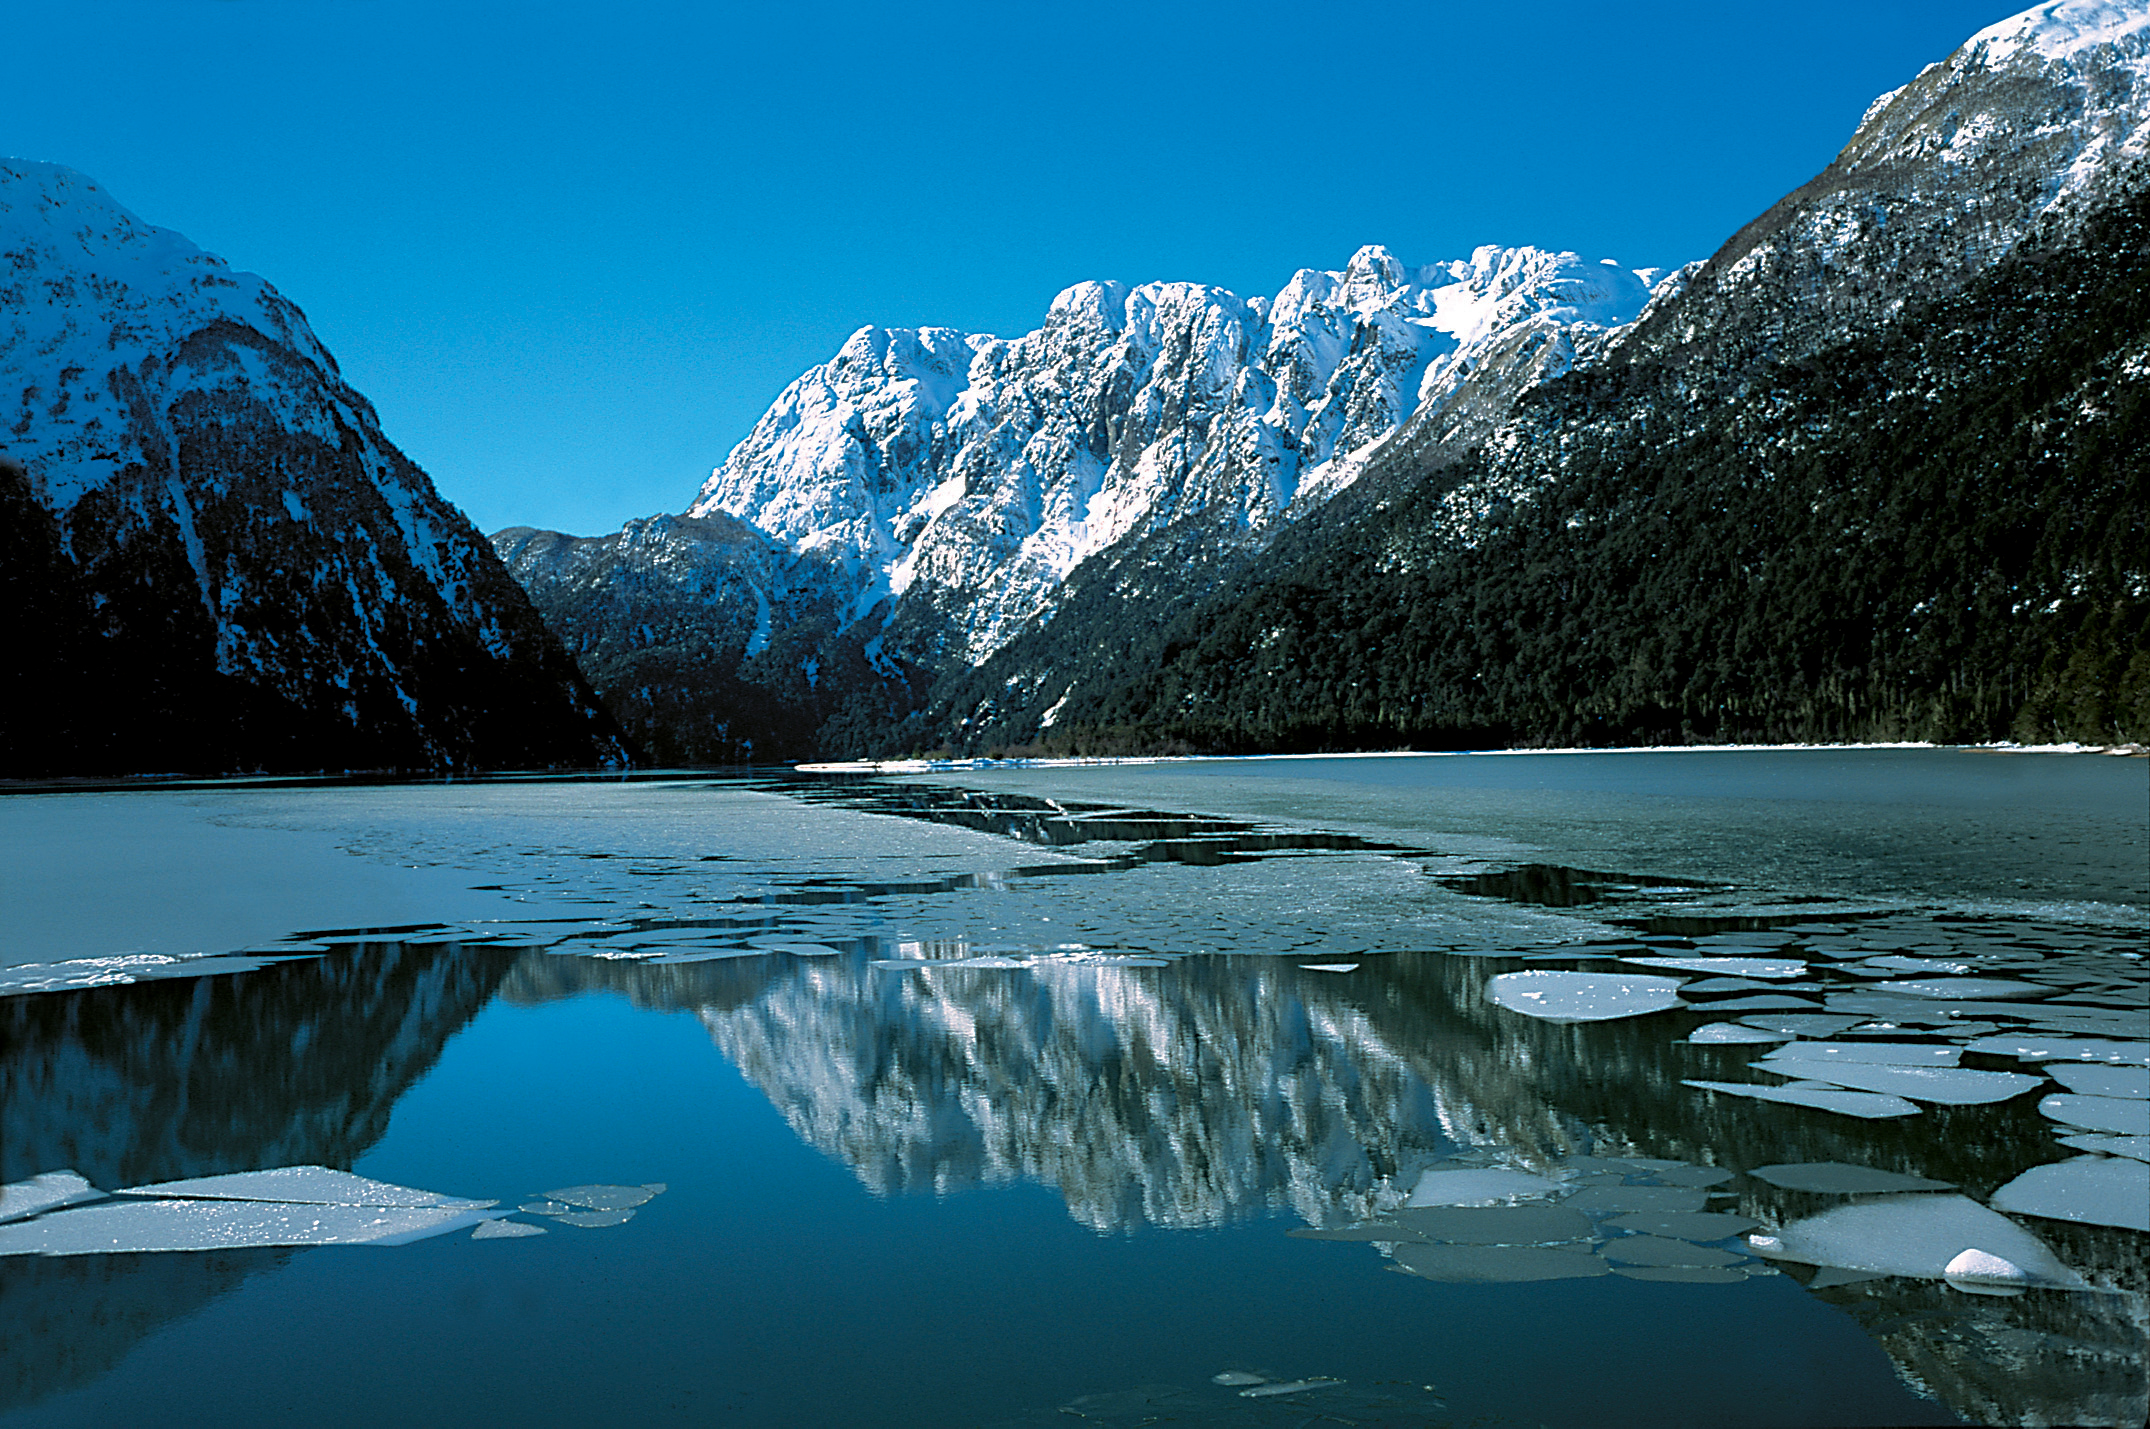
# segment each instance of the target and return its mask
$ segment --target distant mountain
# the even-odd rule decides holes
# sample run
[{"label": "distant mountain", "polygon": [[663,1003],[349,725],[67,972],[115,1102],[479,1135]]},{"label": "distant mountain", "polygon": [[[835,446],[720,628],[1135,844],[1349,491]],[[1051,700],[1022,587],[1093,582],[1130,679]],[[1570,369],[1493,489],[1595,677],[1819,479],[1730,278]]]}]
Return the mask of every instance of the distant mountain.
[{"label": "distant mountain", "polygon": [[[753,679],[791,734],[756,753],[1097,752],[1868,738],[2140,740],[2150,736],[2150,562],[2145,559],[2146,192],[2150,192],[2150,4],[2061,0],[1993,26],[1873,105],[1836,161],[1701,262],[1665,275],[1519,248],[1414,270],[1369,247],[1340,272],[1303,272],[1269,301],[1186,284],[1082,285],[1060,295],[1038,331],[1011,343],[944,330],[864,331],[790,387],[705,486],[691,514],[735,516],[796,557],[825,562],[792,661],[859,672],[838,720],[780,693],[787,677],[765,661]],[[601,600],[562,601],[520,556],[513,564],[570,644],[624,648],[659,631],[747,627],[746,607],[687,583],[638,588],[674,615],[630,626]],[[857,659],[816,656],[839,636]],[[593,670],[608,699],[626,687]]]},{"label": "distant mountain", "polygon": [[9,614],[0,644],[11,696],[0,716],[0,775],[385,767],[413,769],[598,764],[626,757],[617,729],[490,547],[383,433],[368,402],[346,384],[298,310],[266,283],[135,217],[84,175],[55,165],[6,159],[0,166],[0,586]]},{"label": "distant mountain", "polygon": [[[1367,455],[1412,412],[1463,389],[1508,391],[1566,369],[1577,353],[1641,312],[1661,274],[1532,249],[1481,248],[1468,259],[1414,268],[1371,246],[1340,271],[1301,270],[1275,297],[1250,299],[1192,283],[1083,283],[1057,296],[1039,330],[1012,341],[942,329],[860,329],[833,359],[796,379],[705,485],[685,521],[658,517],[602,539],[508,530],[493,540],[568,644],[586,654],[584,669],[642,738],[704,758],[791,756],[874,743],[948,671],[967,669],[1057,610],[1070,572],[1168,530],[1192,525],[1210,552],[1243,552],[1353,483]],[[779,578],[767,550],[747,540],[712,543],[695,519],[745,521],[794,559]],[[767,608],[812,609],[771,635],[781,659],[742,639]],[[621,591],[598,597],[604,571],[616,573]]]}]

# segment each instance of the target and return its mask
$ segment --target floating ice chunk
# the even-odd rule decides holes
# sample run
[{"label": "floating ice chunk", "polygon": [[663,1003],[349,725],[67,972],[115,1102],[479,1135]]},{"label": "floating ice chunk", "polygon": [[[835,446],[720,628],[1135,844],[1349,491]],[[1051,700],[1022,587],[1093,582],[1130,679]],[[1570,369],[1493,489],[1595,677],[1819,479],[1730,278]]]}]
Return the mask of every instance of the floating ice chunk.
[{"label": "floating ice chunk", "polygon": [[1615,1229],[1693,1241],[1718,1240],[1753,1229],[1757,1223],[1748,1217],[1726,1212],[1695,1211],[1683,1212],[1662,1211],[1630,1213],[1611,1219],[1606,1224]]},{"label": "floating ice chunk", "polygon": [[483,1220],[472,1232],[471,1239],[520,1238],[547,1234],[547,1228],[533,1224],[502,1219]]},{"label": "floating ice chunk", "polygon": [[1658,1181],[1667,1186],[1692,1187],[1709,1187],[1721,1185],[1733,1179],[1736,1173],[1727,1169],[1697,1165],[1679,1165],[1660,1169],[1655,1174]]},{"label": "floating ice chunk", "polygon": [[1356,1243],[1395,1243],[1422,1238],[1413,1230],[1399,1223],[1383,1221],[1370,1221],[1342,1227],[1301,1227],[1290,1229],[1286,1233],[1289,1237],[1301,1239]]},{"label": "floating ice chunk", "polygon": [[1359,965],[1355,963],[1316,963],[1299,965],[1302,969],[1335,973],[1349,973],[1357,970]]},{"label": "floating ice chunk", "polygon": [[2043,1084],[2045,1079],[2018,1073],[1969,1070],[1950,1067],[1867,1064],[1841,1059],[1808,1059],[1793,1054],[1793,1048],[1785,1048],[1750,1065],[1787,1078],[1819,1081],[1866,1091],[1888,1093],[1921,1101],[1953,1105],[1982,1105],[2008,1100]]},{"label": "floating ice chunk", "polygon": [[1799,960],[1737,957],[1624,956],[1620,961],[1634,965],[1731,977],[1774,979],[1792,978],[1805,973],[1807,964]]},{"label": "floating ice chunk", "polygon": [[772,952],[779,952],[800,957],[820,957],[841,956],[840,950],[821,943],[777,941],[756,939],[753,946]]},{"label": "floating ice chunk", "polygon": [[58,1256],[338,1244],[399,1244],[453,1231],[499,1213],[454,1206],[400,1207],[329,1205],[314,1203],[198,1199],[194,1200],[112,1200],[61,1210],[30,1220],[0,1225],[0,1256],[27,1254]]},{"label": "floating ice chunk", "polygon": [[2150,1098],[2150,1068],[2058,1064],[2047,1067],[2047,1074],[2063,1083],[2071,1092],[2092,1096],[2141,1099]]},{"label": "floating ice chunk", "polygon": [[1645,1281],[1702,1284],[1731,1284],[1743,1282],[1750,1273],[1740,1268],[1713,1266],[1641,1266],[1611,1265],[1612,1274],[1626,1278]]},{"label": "floating ice chunk", "polygon": [[293,1166],[135,1186],[113,1193],[121,1196],[275,1202],[374,1207],[431,1207],[479,1209],[495,1206],[496,1200],[471,1200],[395,1185],[320,1166]]},{"label": "floating ice chunk", "polygon": [[600,1211],[626,1210],[641,1206],[666,1189],[661,1182],[644,1185],[621,1185],[599,1184],[575,1186],[544,1193],[547,1199],[586,1209]]},{"label": "floating ice chunk", "polygon": [[1295,1394],[1336,1387],[1347,1383],[1342,1379],[1319,1377],[1278,1383],[1265,1383],[1241,1391],[1241,1397],[1254,1398],[1264,1398]]},{"label": "floating ice chunk", "polygon": [[1839,1162],[1775,1164],[1754,1169],[1749,1174],[1768,1183],[1787,1189],[1833,1194],[1853,1194],[1926,1190],[1954,1190],[1954,1183],[1923,1178],[1880,1169]]},{"label": "floating ice chunk", "polygon": [[1820,1012],[1820,1006],[1813,999],[1779,994],[1770,994],[1726,999],[1702,1004],[1699,1009],[1711,1012]]},{"label": "floating ice chunk", "polygon": [[1764,1013],[1759,1015],[1745,1016],[1740,1019],[1744,1024],[1803,1038],[1823,1038],[1832,1036],[1864,1020],[1857,1016],[1819,1013],[1806,1014],[1792,1013]]},{"label": "floating ice chunk", "polygon": [[616,1209],[614,1210],[572,1211],[553,1215],[552,1219],[560,1223],[581,1228],[603,1228],[621,1225],[634,1218],[636,1212],[631,1209]]},{"label": "floating ice chunk", "polygon": [[1398,1269],[1435,1281],[1475,1283],[1522,1282],[1599,1276],[1609,1273],[1610,1265],[1600,1257],[1573,1248],[1415,1244],[1399,1246],[1392,1257]]},{"label": "floating ice chunk", "polygon": [[1532,1174],[1501,1169],[1483,1168],[1445,1170],[1436,1168],[1423,1172],[1406,1204],[1409,1208],[1489,1205],[1510,1200],[1544,1198],[1563,1189],[1560,1182]]},{"label": "floating ice chunk", "polygon": [[2131,1136],[2150,1135],[2150,1101],[2114,1097],[2055,1094],[2042,1099],[2038,1107],[2039,1112],[2050,1119],[2088,1130]]},{"label": "floating ice chunk", "polygon": [[1708,1195],[1703,1189],[1677,1186],[1620,1186],[1605,1185],[1586,1187],[1563,1203],[1578,1212],[1600,1213],[1619,1212],[1699,1212],[1707,1205]]},{"label": "floating ice chunk", "polygon": [[2001,1215],[1960,1195],[1928,1192],[1844,1205],[1789,1224],[1774,1236],[1749,1236],[1749,1244],[1758,1254],[1813,1265],[1939,1280],[1962,1251],[1975,1248],[2006,1260],[2023,1270],[2025,1283],[2057,1288],[2082,1288],[2084,1282],[2032,1234]]},{"label": "floating ice chunk", "polygon": [[1746,1257],[1735,1253],[1696,1245],[1683,1240],[1644,1235],[1632,1235],[1613,1239],[1598,1248],[1598,1253],[1611,1261],[1627,1264],[1663,1267],[1722,1267],[1737,1263]]},{"label": "floating ice chunk", "polygon": [[1264,1376],[1245,1371],[1235,1370],[1227,1370],[1212,1376],[1212,1382],[1221,1386],[1236,1387],[1262,1384],[1267,1382]]},{"label": "floating ice chunk", "polygon": [[1871,1119],[1918,1114],[1919,1108],[1911,1102],[1897,1096],[1860,1091],[1798,1086],[1768,1087],[1762,1085],[1686,1079],[1682,1084],[1702,1089],[1824,1110]]},{"label": "floating ice chunk", "polygon": [[2128,1157],[2150,1162],[2150,1137],[2141,1136],[2093,1135],[2075,1135],[2056,1138],[2060,1143],[2077,1150]]},{"label": "floating ice chunk", "polygon": [[1432,1240],[1471,1244],[1526,1245],[1556,1243],[1592,1239],[1595,1230],[1587,1216],[1565,1205],[1528,1205],[1476,1207],[1443,1206],[1400,1210],[1394,1217],[1407,1230]]},{"label": "floating ice chunk", "polygon": [[1965,978],[1933,978],[1883,981],[1874,985],[1876,991],[1923,998],[1956,999],[2009,1000],[2024,998],[2043,998],[2053,996],[2057,990],[2041,984],[2009,979]]},{"label": "floating ice chunk", "polygon": [[1697,1029],[1686,1039],[1690,1044],[1713,1045],[1759,1044],[1784,1041],[1792,1037],[1791,1033],[1775,1032],[1734,1022],[1707,1024]]},{"label": "floating ice chunk", "polygon": [[2014,1057],[2020,1060],[2039,1062],[2070,1061],[2116,1065],[2150,1066],[2150,1042],[2140,1042],[2069,1038],[2040,1035],[2001,1034],[1981,1038],[1967,1044],[1968,1050]]},{"label": "floating ice chunk", "polygon": [[568,1203],[547,1199],[539,1199],[520,1203],[518,1209],[524,1213],[554,1216],[576,1212],[578,1208]]},{"label": "floating ice chunk", "polygon": [[2087,1156],[2032,1168],[1996,1190],[1991,1203],[2000,1209],[2035,1216],[2150,1231],[2150,1164],[2129,1158]]},{"label": "floating ice chunk", "polygon": [[1487,1000],[1512,1011],[1554,1022],[1598,1021],[1641,1015],[1680,1006],[1678,980],[1637,975],[1532,970],[1498,975],[1488,981],[1483,992]]},{"label": "floating ice chunk", "polygon": [[1968,1293],[1992,1295],[2017,1295],[2036,1283],[2022,1268],[2000,1256],[1973,1247],[1960,1253],[1944,1267],[1943,1280],[1950,1286]]},{"label": "floating ice chunk", "polygon": [[1894,955],[1864,958],[1858,966],[1884,970],[1948,976],[1958,976],[1971,973],[1974,969],[1970,964],[1943,960]]},{"label": "floating ice chunk", "polygon": [[1963,1049],[1955,1046],[1927,1044],[1875,1042],[1845,1043],[1800,1041],[1778,1049],[1768,1060],[1783,1059],[1953,1068],[1958,1065]]},{"label": "floating ice chunk", "polygon": [[106,1195],[73,1170],[58,1170],[40,1174],[22,1181],[0,1185],[0,1222],[13,1221],[74,1204],[103,1199]]}]

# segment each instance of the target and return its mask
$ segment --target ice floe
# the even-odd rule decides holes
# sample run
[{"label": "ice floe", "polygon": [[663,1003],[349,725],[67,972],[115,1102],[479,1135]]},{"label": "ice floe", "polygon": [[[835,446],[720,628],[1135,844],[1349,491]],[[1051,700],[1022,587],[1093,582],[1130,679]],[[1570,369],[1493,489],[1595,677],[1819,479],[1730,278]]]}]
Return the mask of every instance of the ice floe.
[{"label": "ice floe", "polygon": [[1748,1173],[1770,1184],[1788,1189],[1830,1194],[1854,1194],[1924,1190],[1954,1190],[1956,1184],[1874,1168],[1839,1162],[1778,1163],[1757,1168]]},{"label": "ice floe", "polygon": [[573,1211],[555,1214],[550,1218],[558,1223],[580,1228],[608,1228],[624,1224],[634,1218],[636,1212],[631,1209],[613,1209],[615,1210]]},{"label": "ice floe", "polygon": [[2116,1065],[2150,1066],[2150,1042],[2123,1041],[2014,1034],[1998,1034],[1977,1039],[1966,1044],[1968,1050],[2012,1057],[2035,1062],[2075,1061]]},{"label": "ice floe", "polygon": [[1956,1067],[1964,1050],[1956,1046],[1929,1044],[1874,1042],[1846,1043],[1800,1041],[1778,1049],[1770,1059],[1794,1059],[1813,1062],[1843,1062],[1909,1066]]},{"label": "ice floe", "polygon": [[0,1185],[0,1223],[22,1219],[66,1206],[103,1199],[106,1195],[73,1170],[58,1170],[34,1176],[22,1181]]},{"label": "ice floe", "polygon": [[1758,1222],[1733,1212],[1681,1211],[1635,1212],[1615,1217],[1605,1222],[1611,1228],[1648,1235],[1669,1237],[1694,1241],[1720,1240],[1755,1228]]},{"label": "ice floe", "polygon": [[1774,979],[1793,978],[1806,972],[1807,964],[1799,960],[1737,957],[1623,956],[1620,961],[1633,965],[1727,977]]},{"label": "ice floe", "polygon": [[2022,1271],[2022,1284],[2077,1289],[2084,1284],[2040,1239],[2004,1216],[1958,1194],[1926,1192],[1844,1205],[1788,1224],[1773,1235],[1751,1234],[1747,1243],[1759,1255],[1807,1264],[1937,1280],[1945,1279],[1951,1262],[1973,1248],[2008,1262]]},{"label": "ice floe", "polygon": [[473,1230],[471,1239],[522,1238],[547,1234],[547,1228],[530,1223],[501,1219],[484,1220]]},{"label": "ice floe", "polygon": [[1613,1274],[1624,1278],[1645,1281],[1696,1284],[1732,1284],[1744,1282],[1755,1271],[1745,1267],[1719,1266],[1648,1266],[1615,1264],[1610,1267]]},{"label": "ice floe", "polygon": [[1994,1295],[2017,1295],[2037,1284],[2036,1280],[2021,1267],[2002,1257],[1973,1247],[1962,1252],[1944,1266],[1943,1280],[1952,1287],[1967,1293]]},{"label": "ice floe", "polygon": [[2055,1138],[2059,1143],[2077,1150],[2127,1157],[2150,1162],[2150,1136],[2088,1135],[2073,1135]]},{"label": "ice floe", "polygon": [[642,1185],[621,1185],[601,1184],[583,1185],[549,1191],[543,1194],[549,1201],[566,1203],[571,1207],[596,1211],[612,1211],[632,1209],[645,1204],[667,1188],[663,1183],[649,1183]]},{"label": "ice floe", "polygon": [[1611,1261],[1630,1265],[1664,1267],[1721,1267],[1734,1265],[1747,1257],[1739,1254],[1694,1244],[1685,1240],[1647,1235],[1630,1235],[1615,1238],[1600,1247],[1598,1253]]},{"label": "ice floe", "polygon": [[162,1198],[229,1200],[393,1208],[431,1208],[482,1209],[497,1205],[497,1201],[458,1198],[396,1185],[319,1166],[294,1166],[134,1186],[113,1193],[121,1196]]},{"label": "ice floe", "polygon": [[1554,1022],[1599,1021],[1653,1013],[1682,1005],[1677,995],[1680,980],[1639,975],[1531,970],[1498,975],[1489,980],[1484,989],[1486,999],[1512,1011]]},{"label": "ice floe", "polygon": [[1899,1096],[1813,1085],[1764,1086],[1759,1084],[1735,1083],[1690,1079],[1682,1083],[1690,1087],[1840,1113],[1870,1119],[1919,1114],[1919,1107]]},{"label": "ice floe", "polygon": [[1740,1020],[1747,1025],[1791,1035],[1798,1038],[1824,1038],[1832,1036],[1856,1025],[1864,1019],[1858,1016],[1816,1013],[1762,1013],[1757,1015],[1743,1016]]},{"label": "ice floe", "polygon": [[365,1206],[242,1200],[185,1199],[157,1200],[112,1199],[0,1225],[0,1256],[33,1254],[46,1256],[215,1250],[239,1248],[347,1244],[395,1245],[446,1233],[503,1213],[450,1206]]},{"label": "ice floe", "polygon": [[1471,1244],[1525,1245],[1558,1243],[1591,1239],[1594,1230],[1588,1216],[1566,1205],[1532,1205],[1470,1207],[1450,1206],[1412,1208],[1398,1211],[1393,1216],[1402,1231],[1414,1233],[1430,1240]]},{"label": "ice floe", "polygon": [[1212,1376],[1211,1382],[1222,1386],[1235,1387],[1258,1385],[1268,1382],[1264,1376],[1241,1370],[1227,1370]]},{"label": "ice floe", "polygon": [[2061,1162],[2034,1167],[1997,1189],[1991,1203],[2002,1210],[2048,1218],[2150,1231],[2150,1164],[2127,1157],[2084,1156]]},{"label": "ice floe", "polygon": [[1268,1398],[1303,1393],[1342,1386],[1348,1382],[1338,1378],[1317,1377],[1292,1381],[1260,1384],[1240,1391],[1241,1397],[1250,1398]]},{"label": "ice floe", "polygon": [[2047,1074],[2065,1085],[2070,1092],[2091,1096],[2140,1099],[2150,1098],[2150,1068],[2121,1067],[2083,1064],[2054,1064],[2047,1068]]},{"label": "ice floe", "polygon": [[2069,1094],[2056,1094],[2043,1098],[2038,1106],[2039,1112],[2050,1119],[2087,1130],[2127,1136],[2150,1135],[2150,1101],[2126,1098]]},{"label": "ice floe", "polygon": [[1875,991],[1915,997],[1945,999],[2008,1000],[2052,997],[2057,990],[2041,984],[2009,979],[1965,978],[1945,978],[1889,980],[1875,984]]},{"label": "ice floe", "polygon": [[1534,1174],[1493,1168],[1445,1169],[1434,1168],[1422,1173],[1406,1203],[1408,1208],[1490,1205],[1513,1200],[1549,1197],[1564,1189],[1560,1182]]},{"label": "ice floe", "polygon": [[1563,1203],[1574,1210],[1592,1213],[1672,1212],[1701,1211],[1707,1203],[1708,1193],[1700,1188],[1673,1186],[1601,1185],[1585,1187]]},{"label": "ice floe", "polygon": [[1602,1258],[1582,1250],[1553,1247],[1490,1246],[1437,1244],[1398,1245],[1392,1257],[1397,1268],[1430,1280],[1472,1283],[1520,1282],[1593,1277],[1609,1273],[1610,1265]]},{"label": "ice floe", "polygon": [[1949,1067],[1872,1064],[1834,1058],[1810,1058],[1793,1054],[1793,1048],[1784,1048],[1749,1065],[1794,1080],[1819,1081],[1865,1091],[1891,1094],[1919,1101],[1952,1105],[1982,1105],[2008,1100],[2043,1084],[2045,1079],[2018,1073],[1980,1071]]},{"label": "ice floe", "polygon": [[1725,1045],[1762,1044],[1785,1041],[1794,1035],[1789,1033],[1771,1031],[1735,1022],[1709,1024],[1699,1027],[1686,1039],[1689,1043],[1699,1045]]},{"label": "ice floe", "polygon": [[1356,971],[1359,965],[1355,963],[1310,963],[1300,965],[1301,969],[1334,973],[1347,973]]}]

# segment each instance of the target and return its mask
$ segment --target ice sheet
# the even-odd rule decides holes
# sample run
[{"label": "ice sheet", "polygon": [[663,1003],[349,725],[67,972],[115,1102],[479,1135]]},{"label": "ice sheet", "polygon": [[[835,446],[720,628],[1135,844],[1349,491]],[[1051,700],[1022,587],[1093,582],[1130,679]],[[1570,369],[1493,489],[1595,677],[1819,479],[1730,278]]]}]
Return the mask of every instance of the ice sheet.
[{"label": "ice sheet", "polygon": [[2047,1074],[2065,1085],[2070,1092],[2091,1096],[2142,1099],[2150,1098],[2150,1068],[2123,1067],[2079,1064],[2056,1063],[2046,1068]]},{"label": "ice sheet", "polygon": [[1920,1101],[1952,1105],[1981,1105],[2004,1101],[2044,1084],[2044,1079],[2018,1073],[1979,1071],[1951,1067],[1868,1064],[1840,1058],[1814,1059],[1788,1054],[1792,1049],[1779,1049],[1776,1053],[1752,1063],[1752,1067],[1797,1080],[1816,1080],[1866,1091],[1885,1093]]},{"label": "ice sheet", "polygon": [[1732,1083],[1702,1080],[1685,1080],[1683,1085],[1735,1095],[1830,1111],[1870,1119],[1919,1114],[1919,1108],[1911,1102],[1897,1096],[1860,1091],[1798,1086],[1768,1087],[1757,1084]]},{"label": "ice sheet", "polygon": [[498,1201],[462,1199],[387,1183],[320,1166],[293,1166],[129,1187],[113,1194],[136,1197],[211,1199],[373,1207],[426,1207],[476,1209],[493,1207]]},{"label": "ice sheet", "polygon": [[1435,1168],[1423,1172],[1406,1204],[1410,1208],[1488,1205],[1509,1200],[1541,1198],[1553,1195],[1563,1189],[1560,1182],[1529,1173],[1490,1168],[1452,1169]]},{"label": "ice sheet", "polygon": [[2056,1094],[2044,1098],[2038,1105],[2039,1112],[2050,1119],[2087,1130],[2126,1136],[2150,1136],[2150,1102],[2137,1099],[2069,1094]]},{"label": "ice sheet", "polygon": [[1834,1194],[1852,1194],[1925,1190],[1954,1190],[1954,1183],[1839,1162],[1777,1163],[1753,1169],[1749,1174],[1768,1183],[1788,1189]]},{"label": "ice sheet", "polygon": [[1991,1203],[2002,1211],[2150,1232],[2150,1164],[2127,1157],[2086,1156],[2030,1169],[1995,1191]]},{"label": "ice sheet", "polygon": [[0,1223],[17,1220],[73,1204],[101,1199],[106,1195],[73,1170],[58,1170],[39,1174],[22,1181],[0,1185]]},{"label": "ice sheet", "polygon": [[1642,1015],[1680,1006],[1678,980],[1638,975],[1531,970],[1498,975],[1487,982],[1484,992],[1486,999],[1509,1010],[1554,1022],[1598,1021]]},{"label": "ice sheet", "polygon": [[403,1207],[353,1206],[238,1200],[110,1200],[0,1225],[0,1256],[37,1254],[46,1256],[218,1250],[232,1248],[344,1244],[401,1244],[469,1226],[500,1213],[455,1206]]},{"label": "ice sheet", "polygon": [[2020,1267],[2030,1283],[2059,1288],[2081,1288],[2083,1283],[2041,1240],[2006,1217],[1960,1195],[1928,1192],[1849,1204],[1789,1224],[1774,1235],[1752,1234],[1747,1241],[1757,1254],[1808,1264],[1938,1280],[1944,1278],[1949,1264],[1968,1249],[1982,1250]]}]

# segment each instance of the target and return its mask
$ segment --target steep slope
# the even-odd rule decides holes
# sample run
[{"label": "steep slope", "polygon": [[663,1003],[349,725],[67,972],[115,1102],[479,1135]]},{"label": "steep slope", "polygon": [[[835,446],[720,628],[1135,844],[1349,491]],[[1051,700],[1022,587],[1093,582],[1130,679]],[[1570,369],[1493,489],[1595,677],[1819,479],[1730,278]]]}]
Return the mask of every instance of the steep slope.
[{"label": "steep slope", "polygon": [[11,775],[179,770],[587,765],[624,758],[618,731],[491,549],[383,434],[369,404],[346,384],[298,311],[258,276],[236,272],[173,232],[143,223],[82,175],[58,166],[9,159],[0,163],[0,394],[0,590],[12,612],[0,649],[15,695],[0,718],[0,773]]},{"label": "steep slope", "polygon": [[1642,319],[1585,349],[1573,370],[1531,389],[1519,403],[1472,403],[1468,383],[1426,408],[1374,454],[1359,485],[1253,559],[1212,575],[1193,611],[1141,599],[1143,582],[1177,588],[1169,560],[1153,560],[1109,591],[1072,593],[1052,626],[953,682],[896,743],[914,746],[1237,749],[1734,739],[2063,737],[2108,741],[2150,736],[2150,577],[2146,577],[2143,377],[2150,364],[2145,152],[2150,134],[2150,6],[2063,2],[1995,25],[1876,105],[1831,168],[1740,232],[1714,258],[1664,284]]}]

